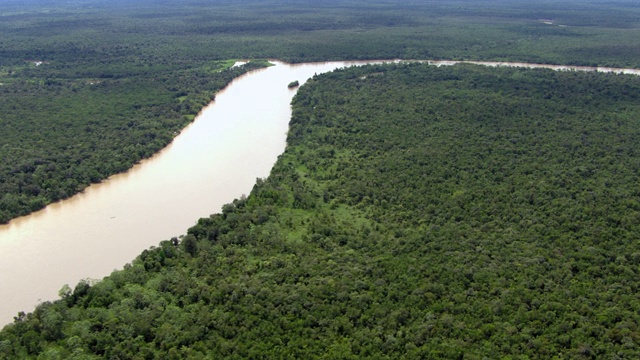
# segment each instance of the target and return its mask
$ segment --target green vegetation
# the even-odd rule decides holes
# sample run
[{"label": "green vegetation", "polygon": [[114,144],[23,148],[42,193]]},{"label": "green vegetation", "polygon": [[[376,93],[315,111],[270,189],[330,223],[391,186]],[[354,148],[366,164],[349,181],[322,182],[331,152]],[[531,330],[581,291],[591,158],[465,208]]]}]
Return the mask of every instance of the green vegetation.
[{"label": "green vegetation", "polygon": [[127,170],[141,159],[148,157],[167,145],[180,130],[193,119],[203,106],[212,100],[216,91],[224,87],[235,77],[249,70],[264,65],[251,63],[240,67],[224,70],[229,64],[211,62],[211,69],[198,68],[172,73],[149,76],[135,75],[118,78],[64,81],[48,80],[40,83],[24,80],[16,80],[9,86],[0,86],[0,109],[3,109],[0,124],[0,158],[4,159],[0,171],[0,223],[41,208],[47,204],[67,197],[113,174]]},{"label": "green vegetation", "polygon": [[[467,359],[640,358],[639,189],[640,84],[635,76],[460,66],[438,68],[421,64],[358,67],[313,78],[296,96],[287,149],[268,179],[259,179],[251,195],[224,206],[221,213],[201,220],[183,238],[164,241],[97,284],[82,282],[73,289],[63,287],[60,301],[46,302],[0,331],[0,359],[185,358],[463,358]],[[126,169],[166,145],[223,86],[240,73],[267,64],[261,61],[232,69],[233,59],[277,58],[292,62],[391,58],[495,60],[640,68],[640,7],[636,1],[506,1],[492,0],[360,1],[165,1],[2,1],[0,17],[0,223],[82,190],[86,185]]]},{"label": "green vegetation", "polygon": [[124,70],[151,71],[207,60],[238,58],[276,58],[296,62],[332,59],[417,58],[518,60],[531,62],[574,63],[638,67],[638,34],[640,7],[636,1],[546,1],[502,0],[408,1],[360,0],[338,1],[286,0],[196,1],[176,3],[164,0],[120,1],[91,0],[44,4],[35,1],[30,5],[20,2],[3,4],[1,31],[3,35],[1,63],[12,66],[22,65],[24,60],[48,60],[53,64],[78,64],[104,72]]},{"label": "green vegetation", "polygon": [[294,80],[296,81],[293,81],[288,84],[288,88],[294,88],[299,86],[300,85],[298,80]]},{"label": "green vegetation", "polygon": [[548,2],[477,0],[401,2],[373,1],[199,1],[186,3],[161,0],[135,1],[20,1],[4,0],[0,12],[0,145],[0,223],[40,208],[47,203],[72,195],[89,184],[126,169],[166,145],[170,140],[229,79],[240,72],[215,73],[233,64],[228,59],[276,58],[294,62],[336,59],[427,58],[518,61],[627,67],[640,67],[639,5],[634,1],[602,2]]},{"label": "green vegetation", "polygon": [[638,195],[640,84],[635,76],[472,66],[436,67],[417,63],[352,68],[314,77],[296,95],[287,149],[267,179],[259,179],[251,195],[224,206],[221,213],[200,220],[180,241],[173,239],[145,252],[123,270],[94,285],[79,283],[73,291],[63,288],[61,301],[43,304],[33,314],[21,315],[0,333],[0,355],[9,358],[157,358],[367,358],[464,359],[640,358],[639,275],[640,255],[637,236],[640,230]]}]

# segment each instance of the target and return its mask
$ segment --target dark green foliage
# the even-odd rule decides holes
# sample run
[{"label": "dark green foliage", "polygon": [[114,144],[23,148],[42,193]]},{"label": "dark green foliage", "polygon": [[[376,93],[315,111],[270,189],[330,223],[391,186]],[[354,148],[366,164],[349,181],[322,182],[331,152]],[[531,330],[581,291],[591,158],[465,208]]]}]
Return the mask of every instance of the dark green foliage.
[{"label": "dark green foliage", "polygon": [[241,67],[224,70],[225,63],[211,63],[224,71],[214,72],[201,68],[170,74],[156,74],[152,76],[132,76],[119,79],[69,80],[40,84],[27,81],[17,81],[9,86],[0,86],[0,133],[0,156],[3,160],[0,171],[0,223],[42,208],[46,204],[65,198],[113,174],[127,170],[140,160],[150,156],[167,145],[180,130],[191,121],[201,108],[213,99],[215,92],[227,85],[232,79],[249,70],[263,65],[256,62]]},{"label": "dark green foliage", "polygon": [[470,66],[436,67],[419,64],[357,67],[315,77],[296,95],[288,147],[267,179],[259,179],[250,196],[224,206],[221,213],[200,220],[179,243],[175,238],[145,252],[130,265],[91,287],[81,283],[68,298],[39,307],[0,332],[0,351],[8,358],[35,358],[37,353],[66,358],[79,353],[107,358],[369,358],[464,359],[640,358],[638,242],[640,207],[636,202],[640,190],[637,180],[640,83],[632,76]]}]

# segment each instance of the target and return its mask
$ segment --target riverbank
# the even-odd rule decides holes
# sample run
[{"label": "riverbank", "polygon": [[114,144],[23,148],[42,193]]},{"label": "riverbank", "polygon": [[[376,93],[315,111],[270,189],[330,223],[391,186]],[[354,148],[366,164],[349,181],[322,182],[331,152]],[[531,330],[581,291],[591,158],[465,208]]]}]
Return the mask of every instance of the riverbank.
[{"label": "riverbank", "polygon": [[97,183],[112,175],[126,171],[141,160],[149,157],[168,145],[172,140],[214,96],[215,92],[223,88],[234,78],[252,69],[263,66],[256,62],[239,67],[229,68],[233,63],[220,61],[180,73],[151,77],[138,76],[102,79],[98,82],[70,79],[47,83],[18,81],[3,89],[4,95],[0,96],[0,108],[3,114],[3,139],[0,148],[0,158],[4,159],[0,173],[0,223],[31,213],[80,192],[92,183]]},{"label": "riverbank", "polygon": [[[202,110],[197,120],[187,127],[167,148],[123,174],[117,175],[102,183],[93,185],[74,197],[52,205],[43,210],[0,227],[0,285],[15,290],[4,299],[1,320],[6,323],[20,310],[28,311],[40,301],[56,299],[59,288],[65,283],[72,286],[84,278],[101,278],[130,261],[143,250],[165,239],[181,235],[200,218],[219,211],[223,205],[251,191],[256,179],[268,176],[272,165],[285,148],[285,138],[290,118],[290,101],[297,90],[286,88],[291,79],[303,79],[341,67],[370,63],[397,62],[401,60],[377,61],[330,62],[292,65],[276,62],[276,66],[251,72],[236,79],[216,96],[216,101]],[[516,63],[474,62],[482,65],[548,68],[553,65]],[[558,66],[554,70],[569,70],[592,71],[592,68]],[[424,60],[435,65],[452,65],[457,62]]]}]

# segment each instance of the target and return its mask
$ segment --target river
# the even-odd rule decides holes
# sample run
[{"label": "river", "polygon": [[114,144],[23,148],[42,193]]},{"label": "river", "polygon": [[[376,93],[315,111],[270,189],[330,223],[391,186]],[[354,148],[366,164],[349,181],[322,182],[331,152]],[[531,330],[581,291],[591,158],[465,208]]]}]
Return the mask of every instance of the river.
[{"label": "river", "polygon": [[[266,177],[277,158],[284,150],[288,124],[291,114],[290,103],[296,91],[286,86],[296,79],[302,84],[313,75],[364,62],[328,62],[293,65],[279,63],[269,68],[253,71],[236,79],[226,88],[217,94],[215,101],[202,110],[194,122],[183,130],[168,147],[124,173],[89,187],[82,193],[0,227],[0,287],[3,293],[0,308],[0,326],[9,323],[18,311],[31,312],[40,301],[54,300],[64,284],[74,287],[81,279],[100,279],[135,258],[141,251],[166,239],[183,234],[201,217],[220,211],[222,205],[250,192],[257,177]],[[544,67],[559,70],[605,71],[640,75],[640,69],[579,68],[533,64],[472,62],[492,66]],[[453,65],[457,61],[429,61],[436,65]]]},{"label": "river", "polygon": [[2,294],[0,305],[0,326],[10,322],[18,311],[31,312],[40,301],[54,300],[65,283],[73,287],[82,279],[100,279],[134,259],[141,251],[172,237],[181,235],[199,219],[221,210],[222,205],[250,192],[257,177],[266,177],[277,158],[284,150],[287,130],[291,114],[290,103],[296,91],[286,86],[297,79],[301,84],[314,75],[357,63],[353,62],[330,62],[325,63],[294,65],[282,64],[254,71],[238,78],[216,95],[215,101],[201,111],[194,122],[183,130],[168,147],[124,173],[88,187],[84,192],[27,216],[12,220],[9,224],[0,226],[0,287]]}]

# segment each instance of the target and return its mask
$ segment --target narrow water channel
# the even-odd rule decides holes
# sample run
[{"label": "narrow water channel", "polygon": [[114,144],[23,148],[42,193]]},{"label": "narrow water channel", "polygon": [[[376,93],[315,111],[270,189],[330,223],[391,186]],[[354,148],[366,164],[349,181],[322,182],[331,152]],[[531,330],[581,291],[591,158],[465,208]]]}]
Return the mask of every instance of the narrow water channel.
[{"label": "narrow water channel", "polygon": [[[140,163],[129,171],[87,188],[83,193],[0,227],[0,326],[9,323],[18,311],[31,312],[40,301],[55,300],[59,289],[66,283],[73,287],[82,279],[100,279],[135,258],[141,251],[162,241],[182,234],[200,218],[219,211],[222,205],[250,192],[257,177],[266,177],[277,158],[283,152],[291,112],[290,103],[296,91],[286,86],[296,79],[302,84],[311,76],[346,66],[362,64],[366,62],[330,62],[296,65],[278,64],[270,68],[254,71],[233,81],[171,144],[153,157]],[[640,74],[638,69],[581,68],[517,63],[474,63],[492,66],[542,67],[562,70],[601,71]],[[439,61],[434,65],[451,65],[457,62]]]}]

